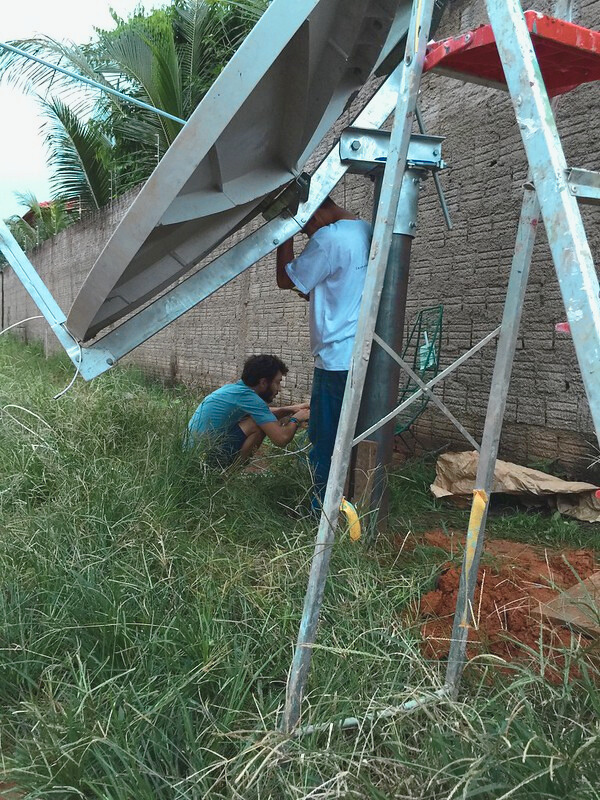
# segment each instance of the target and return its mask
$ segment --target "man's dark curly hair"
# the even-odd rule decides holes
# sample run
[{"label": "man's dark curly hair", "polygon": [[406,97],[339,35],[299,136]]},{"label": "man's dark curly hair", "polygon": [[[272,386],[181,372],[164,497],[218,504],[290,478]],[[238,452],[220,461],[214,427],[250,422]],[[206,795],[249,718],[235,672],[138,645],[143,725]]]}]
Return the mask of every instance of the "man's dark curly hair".
[{"label": "man's dark curly hair", "polygon": [[241,379],[247,386],[252,387],[256,386],[263,377],[271,382],[279,371],[285,376],[288,372],[288,368],[284,362],[275,355],[262,354],[249,357],[244,365],[241,377]]}]

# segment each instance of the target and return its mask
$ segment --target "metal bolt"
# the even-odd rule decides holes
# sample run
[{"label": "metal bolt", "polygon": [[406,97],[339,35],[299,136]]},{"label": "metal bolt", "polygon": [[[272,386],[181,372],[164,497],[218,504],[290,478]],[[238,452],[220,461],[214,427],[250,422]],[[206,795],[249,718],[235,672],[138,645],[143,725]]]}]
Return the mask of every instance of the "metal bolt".
[{"label": "metal bolt", "polygon": [[409,224],[409,228],[414,229],[418,228],[417,227],[417,223],[413,221],[412,220]]},{"label": "metal bolt", "polygon": [[439,154],[439,150],[434,148],[433,153],[434,156],[438,156]]},{"label": "metal bolt", "polygon": [[113,358],[107,358],[106,361],[107,365],[110,366],[114,365],[114,363],[115,363]]},{"label": "metal bolt", "polygon": [[358,140],[353,140],[351,144],[351,149],[354,151],[356,151],[360,149],[361,145],[360,141]]},{"label": "metal bolt", "polygon": [[411,64],[412,60],[411,56],[409,55],[407,55],[405,59],[405,62],[408,67]]},{"label": "metal bolt", "polygon": [[578,191],[578,187],[576,186],[571,186],[571,190],[573,194],[576,194]]},{"label": "metal bolt", "polygon": [[471,34],[469,33],[467,33],[465,37],[465,41],[468,42],[471,40]]}]

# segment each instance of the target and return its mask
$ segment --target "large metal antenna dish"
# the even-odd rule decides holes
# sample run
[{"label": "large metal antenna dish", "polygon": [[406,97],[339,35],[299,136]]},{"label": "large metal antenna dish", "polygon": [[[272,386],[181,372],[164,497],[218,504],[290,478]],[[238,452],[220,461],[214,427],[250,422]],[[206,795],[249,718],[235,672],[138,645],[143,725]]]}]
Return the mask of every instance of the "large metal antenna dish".
[{"label": "large metal antenna dish", "polygon": [[411,0],[274,0],[182,129],[120,223],[94,265],[73,304],[67,320],[68,330],[81,341],[88,340],[108,325],[124,317],[189,271],[221,242],[259,213],[263,200],[275,197],[282,187],[297,178],[311,153],[360,87],[402,43],[409,25]]}]

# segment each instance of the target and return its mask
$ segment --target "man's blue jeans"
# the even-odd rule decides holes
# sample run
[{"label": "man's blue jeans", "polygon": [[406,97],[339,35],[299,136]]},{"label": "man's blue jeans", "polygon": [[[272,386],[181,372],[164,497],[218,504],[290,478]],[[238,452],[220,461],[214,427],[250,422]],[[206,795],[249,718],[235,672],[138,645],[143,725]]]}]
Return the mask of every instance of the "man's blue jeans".
[{"label": "man's blue jeans", "polygon": [[317,510],[321,507],[329,474],[331,461],[341,410],[348,371],[331,371],[314,368],[308,435],[312,446],[309,457],[314,476],[315,493],[312,503],[313,509]]}]

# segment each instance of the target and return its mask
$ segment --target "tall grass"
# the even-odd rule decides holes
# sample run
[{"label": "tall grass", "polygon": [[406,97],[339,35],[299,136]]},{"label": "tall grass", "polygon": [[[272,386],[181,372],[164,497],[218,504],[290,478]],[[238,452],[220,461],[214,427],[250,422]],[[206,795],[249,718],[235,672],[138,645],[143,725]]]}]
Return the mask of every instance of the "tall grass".
[{"label": "tall grass", "polygon": [[[460,702],[448,701],[347,734],[334,731],[287,742],[276,731],[303,601],[314,537],[314,524],[302,514],[309,482],[303,457],[268,451],[269,469],[261,474],[218,474],[181,448],[181,434],[197,399],[182,389],[164,389],[131,370],[117,369],[90,384],[78,383],[58,402],[50,398],[70,380],[70,365],[63,359],[44,360],[39,350],[0,337],[0,572],[1,576],[0,748],[6,781],[15,782],[27,798],[96,798],[104,800],[223,798],[598,798],[598,673],[592,656],[573,640],[561,685],[551,686],[525,667],[500,670],[497,661],[483,657],[469,668]],[[343,530],[336,544],[303,719],[314,723],[374,711],[441,684],[444,667],[421,658],[416,610],[419,594],[431,588],[445,555],[429,547],[398,553],[398,540],[442,510],[427,495],[428,470],[418,467],[393,480],[394,514],[392,533],[373,554],[351,543]]]}]

